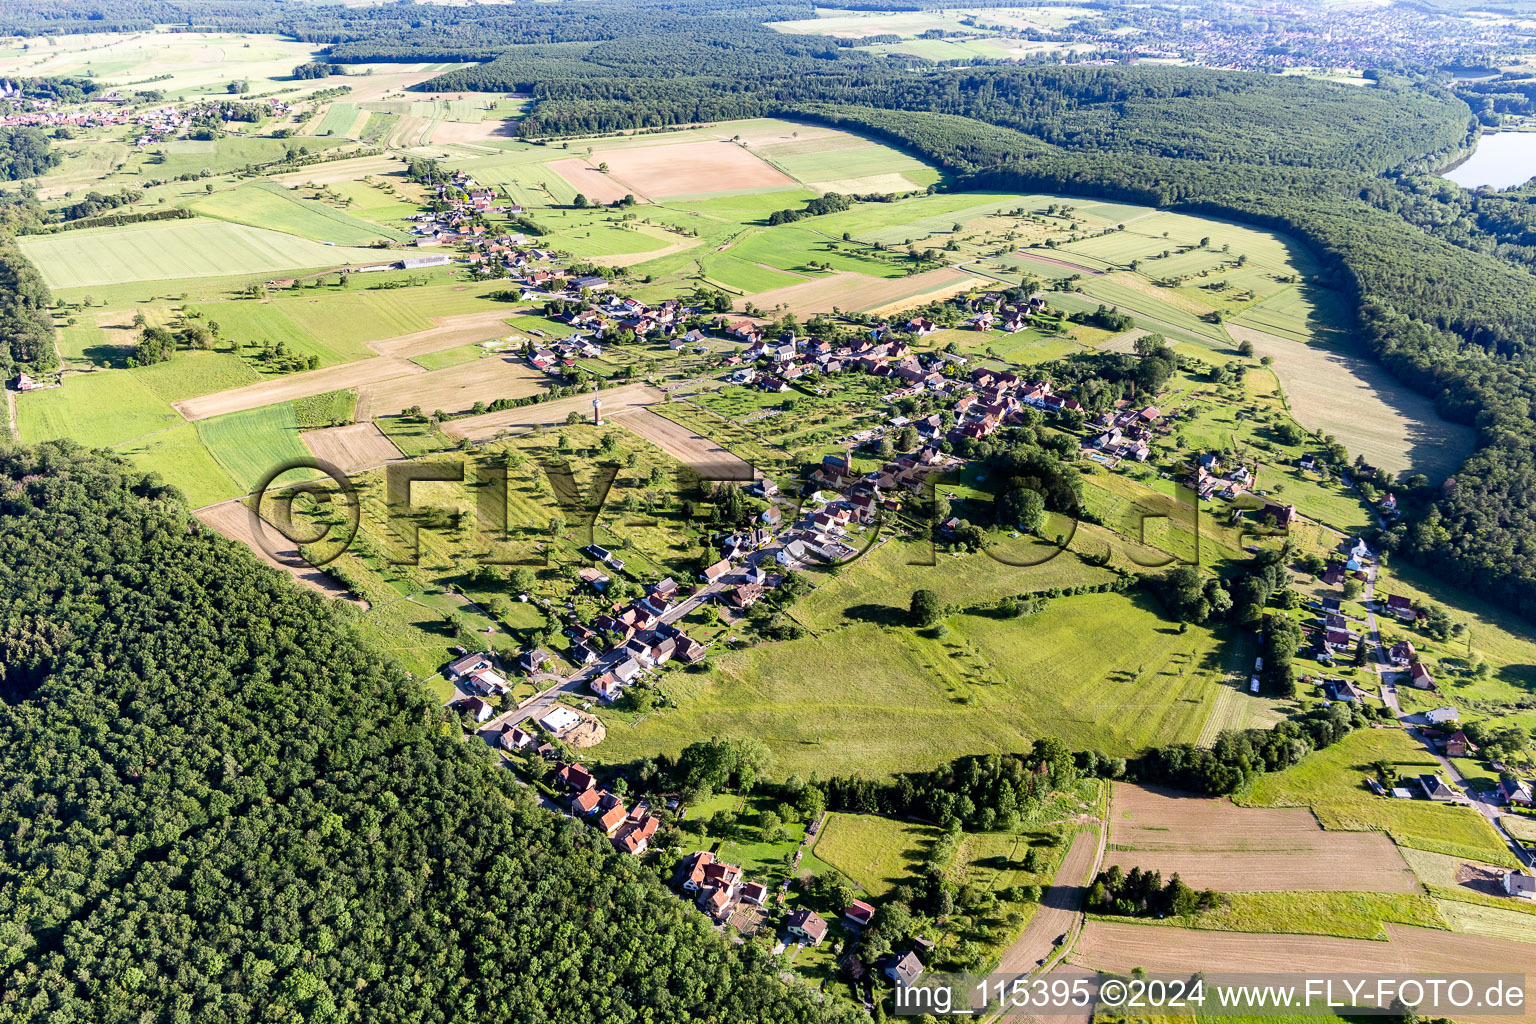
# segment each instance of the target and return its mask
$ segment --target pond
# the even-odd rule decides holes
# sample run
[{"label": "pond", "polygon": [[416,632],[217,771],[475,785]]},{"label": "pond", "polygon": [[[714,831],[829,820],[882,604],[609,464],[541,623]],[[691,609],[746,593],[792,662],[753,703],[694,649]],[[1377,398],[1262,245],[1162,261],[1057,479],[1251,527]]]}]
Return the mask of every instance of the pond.
[{"label": "pond", "polygon": [[1442,174],[1445,178],[1465,188],[1488,186],[1501,189],[1523,184],[1536,174],[1536,132],[1498,132],[1483,135],[1471,157],[1455,168]]}]

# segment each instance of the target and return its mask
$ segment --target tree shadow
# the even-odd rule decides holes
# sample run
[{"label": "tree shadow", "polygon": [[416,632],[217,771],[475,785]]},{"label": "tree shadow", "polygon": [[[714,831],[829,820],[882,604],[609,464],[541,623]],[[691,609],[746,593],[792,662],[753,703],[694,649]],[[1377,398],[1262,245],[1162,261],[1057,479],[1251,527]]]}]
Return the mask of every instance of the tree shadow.
[{"label": "tree shadow", "polygon": [[852,620],[893,627],[907,624],[909,614],[907,610],[899,607],[872,603],[865,603],[847,607],[843,613],[845,617]]}]

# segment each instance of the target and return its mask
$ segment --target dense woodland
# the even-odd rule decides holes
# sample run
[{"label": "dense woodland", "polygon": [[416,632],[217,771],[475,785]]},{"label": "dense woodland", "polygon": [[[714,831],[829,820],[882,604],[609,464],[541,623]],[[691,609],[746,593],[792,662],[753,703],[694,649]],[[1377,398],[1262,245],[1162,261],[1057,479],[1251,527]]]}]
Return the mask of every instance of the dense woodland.
[{"label": "dense woodland", "polygon": [[538,810],[524,790],[461,737],[426,690],[358,639],[345,611],[259,563],[247,549],[203,529],[159,483],[66,442],[0,450],[0,667],[0,992],[0,1021],[483,1021],[810,1021],[842,1019],[778,977],[758,947],[727,944],[634,858],[620,856],[591,828]]}]

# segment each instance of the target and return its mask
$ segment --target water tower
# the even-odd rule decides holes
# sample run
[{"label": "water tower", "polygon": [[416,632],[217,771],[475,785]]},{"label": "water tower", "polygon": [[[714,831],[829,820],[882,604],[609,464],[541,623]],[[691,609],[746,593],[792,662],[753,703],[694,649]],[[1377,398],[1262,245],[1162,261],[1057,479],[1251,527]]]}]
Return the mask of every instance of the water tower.
[{"label": "water tower", "polygon": [[593,420],[595,426],[602,426],[601,405],[601,399],[595,396],[592,401],[593,413]]}]

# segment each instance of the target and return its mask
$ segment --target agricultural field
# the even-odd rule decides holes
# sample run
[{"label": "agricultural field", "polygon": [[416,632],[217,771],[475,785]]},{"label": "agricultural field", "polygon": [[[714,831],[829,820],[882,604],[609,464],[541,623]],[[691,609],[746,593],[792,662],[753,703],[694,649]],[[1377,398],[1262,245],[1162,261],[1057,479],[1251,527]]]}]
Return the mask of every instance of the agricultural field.
[{"label": "agricultural field", "polygon": [[[1501,939],[1393,924],[1385,924],[1386,942],[1323,936],[1277,936],[1269,934],[1216,932],[1116,922],[1089,921],[1070,957],[1073,963],[1093,969],[1125,971],[1137,966],[1151,973],[1230,972],[1406,974],[1476,972],[1492,964],[1526,965],[1532,962],[1530,947]],[[1466,1014],[1467,1024],[1496,1024],[1506,1016]]]},{"label": "agricultural field", "polygon": [[1324,831],[1312,814],[1302,809],[1264,809],[1239,807],[1224,799],[1204,799],[1144,786],[1120,783],[1114,785],[1110,816],[1110,837],[1104,863],[1160,871],[1166,878],[1177,872],[1192,887],[1244,893],[1291,890],[1397,893],[1418,893],[1418,881],[1390,839],[1377,832],[1342,834]]},{"label": "agricultural field", "polygon": [[360,219],[316,200],[300,198],[295,190],[265,182],[256,182],[229,190],[215,192],[190,204],[191,209],[205,217],[279,231],[325,243],[344,246],[365,246],[377,240],[401,241],[409,236],[397,228],[384,228],[374,222]]},{"label": "agricultural field", "polygon": [[[1225,893],[1222,904],[1187,917],[1136,920],[1138,924],[1211,931],[1289,935],[1320,935],[1383,941],[1390,939],[1386,924],[1410,925],[1421,928],[1450,930],[1440,903],[1426,896],[1372,892],[1307,891]],[[1098,917],[1094,920],[1112,921],[1124,918]]]},{"label": "agricultural field", "polygon": [[378,251],[331,246],[273,230],[217,221],[196,219],[77,231],[45,236],[23,236],[19,243],[25,255],[34,262],[50,288],[69,289],[120,283],[228,276],[378,262]]},{"label": "agricultural field", "polygon": [[1501,865],[1514,866],[1514,859],[1487,821],[1475,810],[1415,800],[1402,800],[1375,796],[1362,781],[1377,761],[1384,761],[1404,776],[1439,770],[1436,762],[1426,750],[1399,728],[1361,729],[1284,771],[1262,776],[1238,802],[1250,807],[1309,807],[1326,829],[1346,831],[1379,830],[1390,836],[1398,845]]},{"label": "agricultural field", "polygon": [[195,426],[200,438],[214,458],[245,492],[254,491],[277,467],[309,457],[310,453],[303,443],[292,406],[284,403],[199,421]]}]

